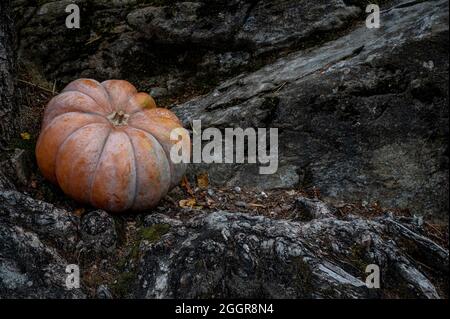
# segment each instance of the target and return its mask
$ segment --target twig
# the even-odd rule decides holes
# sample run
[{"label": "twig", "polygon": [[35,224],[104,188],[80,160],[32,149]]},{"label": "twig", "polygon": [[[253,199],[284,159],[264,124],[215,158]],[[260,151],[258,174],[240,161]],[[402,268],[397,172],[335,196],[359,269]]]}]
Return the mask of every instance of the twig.
[{"label": "twig", "polygon": [[47,88],[43,87],[28,81],[20,79],[18,79],[18,83],[19,82],[35,87],[39,89],[53,94],[54,95],[59,93],[55,90],[55,86],[54,85],[53,90],[51,90]]},{"label": "twig", "polygon": [[88,45],[102,38],[102,36],[100,35],[96,36],[95,37],[88,40],[85,44],[86,45]]},{"label": "twig", "polygon": [[442,237],[440,238],[441,240],[443,236],[444,238],[444,236],[441,231],[437,229],[434,225],[428,222],[425,222],[425,224],[429,226],[432,229],[440,235],[435,237]]},{"label": "twig", "polygon": [[284,81],[286,82],[284,82],[280,85],[278,87],[274,92],[274,93],[278,93],[288,82]]}]

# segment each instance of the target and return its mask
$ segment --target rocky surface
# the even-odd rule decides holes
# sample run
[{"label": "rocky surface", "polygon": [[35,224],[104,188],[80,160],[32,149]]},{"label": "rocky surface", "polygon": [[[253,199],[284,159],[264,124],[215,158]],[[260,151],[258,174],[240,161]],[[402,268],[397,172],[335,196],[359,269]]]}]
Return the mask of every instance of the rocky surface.
[{"label": "rocky surface", "polygon": [[416,213],[446,217],[448,211],[448,1],[431,1],[406,5],[386,11],[381,16],[382,21],[380,30],[369,29],[362,25],[336,40],[314,49],[299,51],[268,65],[253,73],[240,75],[221,84],[209,94],[190,101],[173,109],[183,120],[186,126],[190,126],[193,120],[202,120],[202,129],[209,127],[275,127],[279,129],[279,170],[274,175],[258,175],[258,165],[237,165],[232,169],[227,165],[213,164],[192,169],[207,169],[211,179],[219,183],[249,185],[266,189],[278,187],[318,187],[323,194],[334,200],[355,201],[380,201],[383,206],[410,208]]},{"label": "rocky surface", "polygon": [[[272,55],[306,46],[334,37],[335,33],[346,28],[360,19],[365,7],[364,1],[342,1],[244,0],[183,1],[171,0],[127,0],[113,1],[95,0],[31,1],[15,0],[13,2],[19,36],[19,52],[23,68],[34,74],[34,82],[55,82],[62,87],[76,77],[94,77],[100,80],[112,78],[126,78],[137,84],[143,89],[157,91],[163,102],[168,98],[185,93],[192,96],[191,89],[205,91],[225,76],[256,68]],[[65,8],[70,3],[76,3],[81,9],[81,29],[66,29],[65,22],[67,15]],[[394,3],[397,1],[383,1],[383,3]]]},{"label": "rocky surface", "polygon": [[[216,211],[211,213],[199,212],[190,219],[175,219],[158,213],[141,216],[141,221],[136,227],[137,240],[119,242],[116,221],[103,211],[94,211],[78,218],[71,213],[13,191],[1,191],[0,196],[0,297],[71,298],[95,297],[100,298],[126,297],[143,298],[360,298],[441,298],[448,295],[448,250],[423,235],[424,227],[420,219],[398,217],[390,213],[374,218],[367,218],[352,214],[338,217],[335,209],[318,200],[298,199],[310,217],[305,221],[279,220],[235,212]],[[78,264],[81,269],[81,288],[69,290],[65,288],[67,264]],[[380,267],[381,289],[375,289],[366,287],[366,268],[371,263]],[[98,274],[112,268],[113,272],[107,276]],[[93,268],[98,279],[93,280]],[[136,224],[132,219],[127,224]]]},{"label": "rocky surface", "polygon": [[78,238],[78,220],[67,211],[56,208],[52,205],[44,202],[34,200],[16,191],[0,191],[0,297],[5,298],[83,298],[87,296],[80,290],[67,290],[65,286],[66,278],[66,266],[76,262],[76,258],[70,261],[64,256],[75,252],[75,244]]},{"label": "rocky surface", "polygon": [[[167,219],[160,215],[152,215],[145,219],[146,226],[170,225],[170,230],[156,243],[142,242],[140,248],[140,258],[137,264],[137,286],[133,296],[151,298],[195,298],[204,297],[226,298],[371,298],[391,296],[434,298],[440,297],[435,287],[408,257],[408,250],[395,243],[402,239],[412,240],[410,244],[422,237],[405,228],[405,234],[395,231],[391,233],[391,227],[405,227],[389,217],[367,220],[353,216],[343,219],[331,217],[300,223],[269,219],[265,217],[219,211],[194,218],[184,223]],[[421,249],[433,269],[439,268],[445,273],[448,262],[448,251],[423,238]],[[383,286],[381,290],[367,289],[365,282],[365,269],[368,264],[380,265]],[[401,285],[408,291],[402,296]]]}]

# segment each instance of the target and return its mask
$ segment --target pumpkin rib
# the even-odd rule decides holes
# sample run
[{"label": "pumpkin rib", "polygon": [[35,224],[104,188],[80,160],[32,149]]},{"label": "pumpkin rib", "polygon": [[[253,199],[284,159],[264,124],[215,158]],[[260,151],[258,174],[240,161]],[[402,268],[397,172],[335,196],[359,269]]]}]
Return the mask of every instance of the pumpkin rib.
[{"label": "pumpkin rib", "polygon": [[104,141],[100,152],[98,157],[96,166],[92,175],[92,179],[90,180],[89,191],[90,196],[89,197],[89,202],[92,203],[93,187],[97,173],[97,171],[100,165],[100,163],[105,147],[110,136],[112,131],[112,129],[110,129],[108,134]]},{"label": "pumpkin rib", "polygon": [[56,160],[56,167],[55,171],[59,185],[64,192],[76,200],[81,202],[88,203],[89,199],[88,187],[92,176],[92,173],[96,165],[97,156],[101,149],[103,140],[110,133],[110,127],[103,124],[94,123],[94,125],[84,127],[76,132],[60,147]]},{"label": "pumpkin rib", "polygon": [[126,108],[127,110],[130,104],[130,101],[138,95],[140,94],[144,94],[148,96],[153,104],[151,108],[148,108],[148,106],[143,107],[141,106],[136,110],[132,112],[128,112],[128,113],[130,116],[130,117],[139,112],[145,111],[147,109],[152,109],[157,107],[156,104],[156,103],[153,98],[153,97],[146,93],[139,92],[130,97],[130,98],[126,104],[125,110]]},{"label": "pumpkin rib", "polygon": [[[74,113],[90,115],[102,118],[104,121],[105,119],[105,123],[101,123],[99,122],[98,124],[110,124],[106,118],[102,115],[96,113],[77,111],[70,111],[72,112],[68,112],[60,114],[56,116],[49,122],[43,127],[43,130],[41,134],[45,132],[46,129],[58,119],[58,118],[68,114]],[[92,124],[97,124],[95,123],[89,123]]]},{"label": "pumpkin rib", "polygon": [[[172,175],[170,161],[167,157],[166,153],[164,149],[160,143],[153,135],[148,132],[129,126],[126,130],[134,146],[139,140],[139,135],[134,133],[139,133],[144,134],[140,138],[146,141],[151,147],[150,156],[152,160],[159,169],[166,168],[166,170],[162,170],[167,174],[159,174],[158,182],[160,186],[153,189],[153,195],[160,199],[167,194],[170,188],[170,184],[172,179]],[[136,205],[134,205],[133,210],[138,210],[141,208],[136,208]],[[139,192],[136,192],[137,196],[139,196]],[[134,156],[137,156],[136,152]]]},{"label": "pumpkin rib", "polygon": [[76,129],[67,136],[59,146],[57,149],[56,154],[55,160],[56,159],[61,148],[68,140],[71,137],[78,131],[90,125],[95,125],[102,124],[104,123],[91,123],[84,125]]},{"label": "pumpkin rib", "polygon": [[[174,128],[182,127],[177,122],[172,119],[168,117],[151,117],[146,111],[141,113],[142,120],[146,119],[143,124],[147,124],[153,128],[151,131],[147,130],[146,125],[140,125],[132,120],[138,121],[136,119],[137,116],[131,119],[128,123],[129,126],[144,131],[149,134],[153,136],[163,148],[165,152],[167,158],[170,159],[170,149],[166,149],[167,143],[163,143],[170,137],[168,136],[164,136],[166,133],[161,136],[156,133],[163,132],[167,127],[168,126]],[[179,175],[182,175],[182,171],[184,171],[182,163],[175,164],[171,160],[169,161],[171,172],[171,185],[172,187],[177,185],[179,181]],[[165,124],[159,122],[158,119],[165,121]]]},{"label": "pumpkin rib", "polygon": [[[45,126],[50,122],[56,117],[63,114],[73,112],[84,112],[90,113],[97,114],[104,117],[106,113],[103,109],[97,111],[99,104],[89,96],[77,91],[70,91],[62,93],[51,100],[44,114],[43,121],[43,126]],[[86,109],[80,108],[80,106],[70,103],[69,106],[71,107],[67,107],[67,99],[78,99],[83,100],[84,104],[92,104],[88,107]],[[71,93],[71,95],[65,95],[65,93]],[[78,94],[73,97],[73,93]]]},{"label": "pumpkin rib", "polygon": [[129,125],[130,128],[142,131],[152,136],[158,143],[164,151],[164,152],[166,155],[166,157],[170,158],[170,153],[167,153],[163,146],[163,145],[159,139],[150,132],[144,129],[136,127],[132,125]]},{"label": "pumpkin rib", "polygon": [[92,125],[100,125],[98,124],[104,125],[101,123],[90,123],[85,125],[84,125],[76,129],[67,136],[63,141],[57,148],[55,158],[55,166],[54,164],[55,169],[53,173],[58,184],[59,186],[60,184],[60,180],[59,182],[57,176],[56,171],[57,163],[56,163],[61,149],[66,142],[77,132],[86,127]]},{"label": "pumpkin rib", "polygon": [[[83,95],[93,100],[99,108],[103,110],[105,114],[113,112],[110,110],[105,110],[99,102],[93,97],[83,92],[76,90],[69,89],[71,90],[63,91],[61,94],[72,92],[78,93]],[[110,106],[110,100],[108,100]],[[109,98],[109,95],[108,96]]]},{"label": "pumpkin rib", "polygon": [[131,202],[131,206],[128,208],[126,209],[131,209],[134,207],[136,199],[138,192],[138,180],[139,182],[138,175],[138,165],[136,155],[136,151],[133,143],[131,138],[126,130],[124,132],[128,138],[128,139],[130,143],[133,155],[134,162],[135,178],[135,186],[133,198]]},{"label": "pumpkin rib", "polygon": [[[36,154],[39,166],[44,175],[55,184],[58,184],[55,174],[56,162],[56,158],[59,148],[66,139],[77,130],[84,126],[91,124],[107,124],[99,122],[96,118],[89,115],[81,114],[76,116],[70,113],[65,113],[46,126],[42,128],[36,146]],[[54,136],[56,134],[59,136]]]},{"label": "pumpkin rib", "polygon": [[[126,86],[127,84],[128,88],[131,88],[131,92],[127,92],[130,94],[125,102],[123,100],[122,102],[125,106],[131,97],[138,93],[136,87],[130,83],[126,81],[122,80],[107,80],[102,82],[99,84],[103,87],[107,94],[109,98],[110,104],[113,111],[118,111],[122,109],[121,105],[119,105],[118,101],[120,96],[114,96],[114,90],[112,89],[116,89],[116,85]],[[120,90],[124,91],[125,89],[123,86]]]},{"label": "pumpkin rib", "polygon": [[[182,126],[182,123],[176,116],[173,112],[167,109],[163,108],[156,108],[152,109],[142,109],[141,111],[143,115],[144,116],[152,120],[155,119],[157,120],[159,118],[164,119],[168,119],[181,126]],[[134,112],[136,113],[132,113],[132,115],[134,115],[140,112]],[[130,116],[130,120],[132,119]]]},{"label": "pumpkin rib", "polygon": [[[127,108],[130,102],[135,96],[138,93],[131,95],[125,104],[124,103],[125,107],[123,108],[124,112]],[[144,109],[141,108],[136,111],[128,113],[129,116],[131,116],[135,113],[140,112]]]},{"label": "pumpkin rib", "polygon": [[[106,113],[110,113],[114,111],[114,108],[113,108],[107,91],[100,82],[92,79],[86,79],[82,78],[84,79],[80,79],[70,82],[62,92],[62,93],[67,92],[78,92],[90,97],[95,101],[97,105],[103,109]],[[103,94],[102,95],[106,98],[105,103],[101,103],[94,97],[82,91],[80,91],[87,88],[88,85],[92,90],[101,90]],[[91,84],[91,82],[95,84],[94,88]],[[105,110],[102,106],[103,104],[107,109]],[[74,88],[70,87],[74,85]]]},{"label": "pumpkin rib", "polygon": [[128,142],[128,138],[122,129],[113,129],[105,146],[96,171],[92,189],[91,204],[96,207],[102,207],[107,210],[113,212],[123,211],[130,207],[134,189],[135,177],[135,173],[133,169],[134,162],[130,156],[131,146]]},{"label": "pumpkin rib", "polygon": [[136,126],[129,125],[130,128],[137,130],[139,130],[148,134],[154,138],[159,145],[163,150],[166,156],[169,165],[170,181],[171,186],[175,186],[177,182],[173,181],[172,179],[177,176],[176,171],[176,164],[174,164],[170,158],[170,152],[164,148],[163,144],[161,142],[155,135],[148,131],[144,129],[135,127]]}]

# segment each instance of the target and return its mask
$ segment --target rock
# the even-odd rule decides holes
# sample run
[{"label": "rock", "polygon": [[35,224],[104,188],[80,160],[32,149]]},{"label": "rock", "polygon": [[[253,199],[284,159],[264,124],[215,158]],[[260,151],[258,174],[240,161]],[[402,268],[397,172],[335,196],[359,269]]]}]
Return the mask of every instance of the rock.
[{"label": "rock", "polygon": [[[115,297],[125,296],[137,298],[190,298],[209,297],[226,298],[381,298],[385,297],[416,298],[443,298],[448,292],[440,280],[448,271],[448,251],[426,236],[422,223],[417,223],[417,218],[394,217],[393,213],[371,219],[350,214],[338,217],[334,214],[335,209],[318,200],[299,198],[297,202],[310,211],[310,218],[306,221],[275,220],[261,216],[253,216],[237,212],[223,212],[203,213],[186,220],[176,220],[160,213],[143,216],[139,244],[133,244],[131,256],[125,258],[130,261],[128,268],[113,282]],[[96,276],[105,276],[119,251],[113,219],[103,211],[88,212],[81,221],[64,210],[55,208],[50,204],[35,200],[15,191],[0,192],[0,298],[84,298],[88,296],[84,289],[93,289],[95,298],[111,298],[113,294],[106,283],[99,284],[84,281],[85,277],[81,277],[81,289],[67,289],[65,284],[67,276],[66,267],[71,264],[79,265],[96,271]],[[366,267],[371,264],[379,265],[382,280],[380,289],[370,289],[365,285]],[[102,254],[106,259],[96,258]],[[83,260],[90,256],[88,263]],[[87,276],[83,268],[82,276]],[[83,247],[87,253],[82,255]],[[100,259],[98,266],[94,263]]]},{"label": "rock", "polygon": [[15,186],[9,179],[1,170],[0,173],[0,190],[14,190],[15,188]]},{"label": "rock", "polygon": [[22,149],[15,149],[14,153],[11,159],[11,163],[13,168],[14,168],[14,173],[13,175],[17,177],[18,182],[23,185],[26,185],[28,182],[30,174],[30,160],[28,155],[26,151]]},{"label": "rock", "polygon": [[237,207],[247,207],[247,204],[245,202],[241,201],[236,201],[235,204]]},{"label": "rock", "polygon": [[243,51],[233,52],[217,53],[212,51],[204,55],[203,59],[199,65],[204,72],[208,72],[210,74],[230,74],[234,71],[244,68],[250,64],[250,60],[251,56],[248,52]]},{"label": "rock", "polygon": [[297,46],[306,41],[312,36],[330,31],[335,32],[356,19],[361,11],[360,8],[353,6],[347,6],[344,1],[336,1],[332,2],[325,0],[311,2],[305,1],[289,0],[291,1],[258,1],[247,15],[243,25],[236,36],[236,40],[242,42],[249,43],[260,51],[265,51],[276,48]]},{"label": "rock", "polygon": [[71,263],[67,261],[53,249],[44,244],[36,234],[28,231],[18,226],[11,226],[0,223],[0,297],[6,298],[85,298],[84,293],[79,289],[67,289],[65,285],[67,275],[66,270],[66,266]]},{"label": "rock", "polygon": [[[311,44],[321,37],[334,38],[337,31],[345,28],[359,19],[360,8],[341,0],[330,3],[326,1],[307,1],[281,0],[274,1],[234,0],[154,2],[93,0],[29,2],[14,0],[13,6],[20,38],[19,49],[20,58],[38,72],[43,72],[52,84],[55,78],[62,87],[76,77],[94,77],[100,80],[112,78],[124,78],[145,87],[151,77],[162,75],[169,78],[171,73],[181,73],[185,88],[191,86],[193,82],[207,83],[213,75],[237,73],[243,67],[250,67],[261,62],[254,60],[260,55]],[[66,6],[74,2],[81,8],[81,29],[69,29],[65,27]]]},{"label": "rock", "polygon": [[41,201],[35,200],[16,191],[0,191],[0,297],[5,298],[85,298],[86,296],[82,289],[67,289],[66,284],[67,275],[66,270],[67,265],[73,264],[76,259],[69,260],[64,257],[74,253],[77,239],[78,220],[65,210],[59,209],[50,204]]},{"label": "rock", "polygon": [[6,160],[1,161],[0,164],[2,167],[3,175],[4,177],[2,179],[4,184],[3,189],[14,189],[14,185],[19,185],[23,186],[28,184],[31,171],[31,163],[30,156],[29,152],[23,149],[14,149],[11,153]]},{"label": "rock", "polygon": [[[258,165],[244,164],[228,165],[202,164],[191,166],[191,170],[207,170],[213,184],[249,186],[267,189],[299,186],[305,188],[316,186],[330,201],[379,201],[383,206],[410,209],[413,213],[443,218],[448,215],[448,82],[446,77],[448,65],[448,1],[428,1],[419,3],[413,2],[384,12],[381,29],[368,29],[363,24],[344,36],[313,49],[298,51],[250,74],[243,74],[222,83],[209,94],[177,106],[173,110],[183,121],[186,127],[191,127],[192,119],[201,120],[202,128],[249,127],[275,127],[279,129],[279,165],[277,173],[270,175],[258,175]],[[427,67],[432,59],[434,68]]]},{"label": "rock", "polygon": [[46,241],[51,242],[56,247],[65,251],[74,251],[78,240],[78,229],[79,219],[75,216],[65,210],[57,208],[53,205],[40,200],[36,200],[17,191],[0,191],[0,223],[6,222],[21,226],[28,230],[31,230],[40,236],[45,236]]},{"label": "rock", "polygon": [[299,212],[296,212],[296,216],[294,220],[298,219],[299,220],[306,220],[326,218],[332,216],[332,209],[327,205],[323,202],[317,199],[311,199],[304,197],[299,197],[296,202],[296,207]]},{"label": "rock", "polygon": [[[301,223],[283,220],[274,220],[260,216],[250,216],[246,214],[219,211],[209,214],[202,214],[182,223],[178,221],[170,222],[163,215],[158,218],[171,228],[156,241],[145,245],[141,244],[135,279],[130,284],[132,297],[139,298],[379,298],[385,297],[416,298],[438,298],[443,296],[438,278],[430,275],[428,271],[447,272],[444,268],[448,263],[448,251],[430,240],[423,241],[423,237],[398,221],[385,216],[371,220],[362,218],[339,218],[332,216]],[[378,265],[381,272],[381,289],[370,289],[365,285],[366,267],[370,264]],[[409,246],[422,242],[420,262],[410,258]],[[392,231],[392,224],[405,226],[404,232]],[[439,255],[438,260],[432,260]]]},{"label": "rock", "polygon": [[159,87],[155,87],[151,89],[149,93],[153,98],[157,98],[166,96],[168,93],[167,89]]},{"label": "rock", "polygon": [[218,46],[225,41],[233,41],[233,36],[241,26],[247,11],[251,6],[250,1],[224,1],[220,0],[216,1],[178,2],[172,5],[155,7],[148,7],[132,11],[127,17],[127,21],[132,27],[148,37],[154,39],[158,42],[172,44],[184,44],[189,43],[206,45],[210,47]]},{"label": "rock", "polygon": [[106,212],[102,210],[98,210],[84,215],[81,221],[81,240],[78,244],[78,250],[86,257],[92,258],[92,256],[100,257],[109,255],[114,253],[117,245],[117,234],[113,218]]},{"label": "rock", "polygon": [[97,289],[96,293],[96,297],[99,299],[113,299],[112,293],[110,291],[108,287],[109,286],[104,285],[100,285]]}]

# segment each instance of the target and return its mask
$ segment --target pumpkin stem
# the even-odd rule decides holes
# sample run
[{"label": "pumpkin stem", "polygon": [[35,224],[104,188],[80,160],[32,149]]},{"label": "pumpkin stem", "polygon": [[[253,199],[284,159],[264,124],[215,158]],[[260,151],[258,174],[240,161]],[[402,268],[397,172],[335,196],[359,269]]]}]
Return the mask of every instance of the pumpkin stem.
[{"label": "pumpkin stem", "polygon": [[127,122],[129,115],[120,110],[121,111],[116,111],[112,113],[107,117],[112,124],[116,126],[122,126],[127,124]]}]

